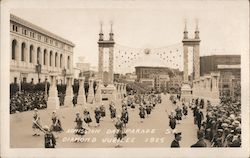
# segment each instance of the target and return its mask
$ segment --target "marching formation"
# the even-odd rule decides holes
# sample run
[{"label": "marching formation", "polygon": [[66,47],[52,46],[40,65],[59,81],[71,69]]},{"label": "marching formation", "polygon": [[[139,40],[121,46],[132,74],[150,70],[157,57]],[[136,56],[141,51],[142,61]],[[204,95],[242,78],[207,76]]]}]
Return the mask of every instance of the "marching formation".
[{"label": "marching formation", "polygon": [[[181,100],[181,95],[171,95],[169,99],[173,105],[166,105],[171,106],[173,110],[170,113],[166,110],[168,118],[168,125],[171,129],[170,133],[174,134],[174,139],[169,146],[172,147],[181,147],[182,133],[186,131],[179,131],[177,127],[181,124],[183,119],[193,117],[193,122],[197,129],[196,131],[197,141],[190,145],[190,147],[241,147],[241,104],[229,98],[225,99],[225,98],[221,101],[220,105],[212,105],[209,100],[205,103],[204,99],[195,98],[188,102]],[[147,93],[145,94],[136,94],[127,96],[119,102],[110,101],[107,105],[102,103],[98,106],[89,108],[85,107],[80,111],[75,113],[75,119],[71,121],[74,122],[74,135],[78,138],[74,142],[79,142],[79,140],[85,136],[87,131],[96,128],[102,128],[102,121],[109,121],[113,122],[113,129],[115,130],[114,139],[116,139],[116,143],[115,147],[121,147],[121,144],[127,136],[126,130],[129,126],[128,122],[135,122],[134,117],[130,117],[133,112],[133,116],[137,116],[139,121],[138,123],[143,125],[144,119],[149,119],[154,110],[158,104],[162,103],[162,96],[165,97],[168,95],[164,95],[152,93]],[[60,136],[60,133],[64,132],[62,118],[65,116],[59,116],[55,110],[51,114],[51,126],[43,125],[41,123],[42,119],[39,114],[38,109],[34,107],[34,112],[32,122],[33,136],[40,136],[43,132],[44,136],[44,148],[55,148],[57,144],[57,140]],[[64,119],[63,121],[68,121]]]}]

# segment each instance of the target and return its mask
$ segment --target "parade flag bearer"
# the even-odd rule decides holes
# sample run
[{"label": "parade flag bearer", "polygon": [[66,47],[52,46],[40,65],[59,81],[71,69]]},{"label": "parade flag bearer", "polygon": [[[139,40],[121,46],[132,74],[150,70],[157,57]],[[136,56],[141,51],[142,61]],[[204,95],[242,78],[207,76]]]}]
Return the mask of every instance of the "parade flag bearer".
[{"label": "parade flag bearer", "polygon": [[33,118],[32,122],[33,122],[32,128],[34,133],[33,136],[40,136],[41,125],[40,124],[40,118],[37,108],[35,108],[34,111]]}]

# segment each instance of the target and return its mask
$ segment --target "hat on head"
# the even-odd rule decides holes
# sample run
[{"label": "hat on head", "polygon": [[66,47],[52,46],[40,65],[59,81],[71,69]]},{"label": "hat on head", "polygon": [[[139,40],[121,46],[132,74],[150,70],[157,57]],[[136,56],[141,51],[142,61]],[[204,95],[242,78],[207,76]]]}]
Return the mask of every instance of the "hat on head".
[{"label": "hat on head", "polygon": [[176,132],[174,133],[175,137],[179,136],[183,133],[179,132]]},{"label": "hat on head", "polygon": [[35,107],[34,111],[38,111],[37,107],[36,109]]},{"label": "hat on head", "polygon": [[49,127],[46,125],[42,128],[46,131],[49,131]]}]

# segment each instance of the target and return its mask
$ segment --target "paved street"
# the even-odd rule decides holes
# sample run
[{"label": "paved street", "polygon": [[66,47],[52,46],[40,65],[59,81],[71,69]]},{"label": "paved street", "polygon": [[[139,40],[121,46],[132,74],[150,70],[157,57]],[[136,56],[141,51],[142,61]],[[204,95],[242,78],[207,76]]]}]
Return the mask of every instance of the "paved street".
[{"label": "paved street", "polygon": [[[169,147],[174,137],[174,135],[170,133],[168,114],[169,113],[176,108],[171,103],[169,99],[169,95],[162,95],[162,103],[157,105],[156,106],[149,117],[145,119],[143,123],[140,122],[138,106],[134,111],[128,107],[129,115],[129,122],[127,126],[127,136],[122,144],[121,142],[122,147]],[[91,126],[89,132],[83,138],[82,142],[70,142],[70,139],[77,137],[72,133],[67,133],[68,129],[74,129],[75,125],[75,114],[78,110],[82,117],[82,107],[79,106],[74,108],[70,107],[64,107],[57,111],[57,113],[61,119],[64,132],[60,133],[57,142],[57,148],[81,148],[88,147],[92,148],[95,147],[99,148],[103,147],[108,148],[113,148],[115,145],[114,140],[114,135],[113,131],[115,130],[114,122],[111,121],[107,104],[106,107],[106,116],[101,122],[99,127],[94,127],[94,123]],[[18,148],[20,147],[25,148],[43,148],[44,144],[43,133],[40,137],[36,136],[32,136],[32,120],[33,112],[23,112],[18,114],[12,114],[10,123],[11,129],[10,137],[11,147]],[[177,130],[182,132],[182,139],[180,143],[180,147],[189,147],[197,141],[196,136],[197,127],[193,123],[192,111],[189,109],[187,118],[182,120],[181,124],[177,124]],[[51,126],[51,115],[52,111],[44,110],[40,110],[39,112],[41,119],[41,124]],[[88,109],[91,113],[92,120],[95,122],[93,111],[96,105],[87,105]],[[120,114],[120,110],[119,108],[118,114]]]}]

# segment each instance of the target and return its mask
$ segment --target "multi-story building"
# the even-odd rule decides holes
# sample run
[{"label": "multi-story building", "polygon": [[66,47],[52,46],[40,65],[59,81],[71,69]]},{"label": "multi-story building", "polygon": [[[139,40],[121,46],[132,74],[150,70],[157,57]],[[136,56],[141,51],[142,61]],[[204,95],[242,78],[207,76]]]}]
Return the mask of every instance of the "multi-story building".
[{"label": "multi-story building", "polygon": [[[138,66],[134,68],[136,69],[137,81],[143,84],[148,87],[153,88],[158,91],[165,91],[170,89],[172,84],[171,80],[172,81],[173,81],[172,78],[174,78],[179,75],[182,80],[182,74],[179,70],[166,67],[158,67],[142,66]],[[178,85],[181,86],[181,82],[179,83],[178,81]],[[175,84],[175,83],[173,84],[174,86]]]},{"label": "multi-story building", "polygon": [[240,88],[241,74],[241,59],[240,55],[214,55],[210,56],[206,56],[200,57],[200,73],[202,76],[206,74],[208,74],[215,71],[216,72],[220,72],[220,76],[219,87],[220,92],[223,93],[229,94],[231,96],[235,95],[236,89]]},{"label": "multi-story building", "polygon": [[57,75],[57,81],[63,83],[66,75],[73,75],[73,51],[74,45],[73,43],[46,30],[16,16],[12,14],[10,16],[10,48],[11,52],[10,59],[10,82],[13,83],[27,82],[31,82],[35,83],[42,82],[52,73]]}]

